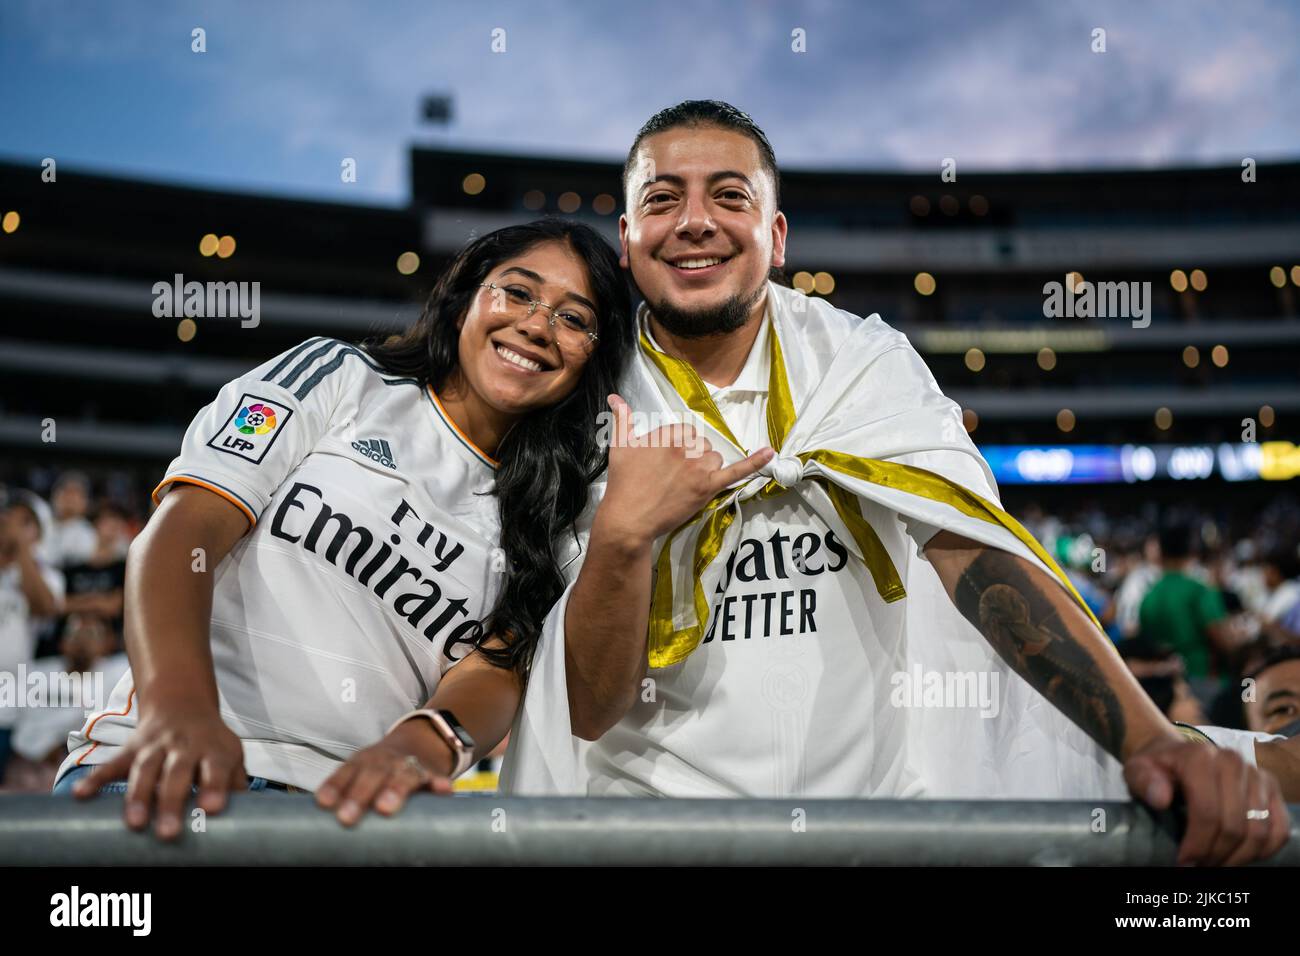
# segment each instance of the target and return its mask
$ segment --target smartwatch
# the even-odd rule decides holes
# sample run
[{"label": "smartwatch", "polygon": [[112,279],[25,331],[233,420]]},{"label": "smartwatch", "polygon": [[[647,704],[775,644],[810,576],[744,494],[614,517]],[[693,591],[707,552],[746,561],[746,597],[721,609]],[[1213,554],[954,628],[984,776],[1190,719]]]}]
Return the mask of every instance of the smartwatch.
[{"label": "smartwatch", "polygon": [[388,734],[408,720],[418,717],[428,719],[438,735],[451,749],[453,756],[453,767],[448,777],[455,779],[474,764],[475,741],[457,720],[452,712],[448,710],[417,709],[410,712],[397,720],[389,729]]}]

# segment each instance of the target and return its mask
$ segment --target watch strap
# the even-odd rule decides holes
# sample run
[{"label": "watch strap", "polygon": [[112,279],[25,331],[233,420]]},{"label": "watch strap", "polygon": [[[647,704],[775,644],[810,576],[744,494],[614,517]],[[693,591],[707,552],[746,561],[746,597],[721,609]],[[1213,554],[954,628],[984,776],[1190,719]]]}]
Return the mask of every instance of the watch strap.
[{"label": "watch strap", "polygon": [[396,728],[410,719],[421,718],[429,720],[438,736],[451,748],[454,762],[449,777],[454,779],[464,773],[474,762],[473,748],[466,746],[440,711],[429,709],[417,709],[409,712],[400,718],[389,728],[388,733],[392,733]]}]

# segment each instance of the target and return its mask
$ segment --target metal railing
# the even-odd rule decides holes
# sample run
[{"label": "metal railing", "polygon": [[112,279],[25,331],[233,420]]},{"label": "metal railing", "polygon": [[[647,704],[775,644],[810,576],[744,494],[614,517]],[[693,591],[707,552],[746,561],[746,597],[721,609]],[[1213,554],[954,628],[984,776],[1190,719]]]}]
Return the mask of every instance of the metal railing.
[{"label": "metal railing", "polygon": [[[1154,814],[1133,803],[886,800],[697,800],[465,797],[416,796],[396,818],[368,815],[354,830],[345,829],[306,794],[236,794],[223,814],[191,817],[181,839],[171,845],[125,829],[120,796],[100,796],[84,804],[53,796],[0,796],[0,865],[81,866],[182,865],[316,866],[345,865],[1039,865],[1132,866],[1173,864],[1176,856],[1176,822],[1171,814]],[[1270,863],[1300,865],[1300,806],[1291,807],[1292,840]]]}]

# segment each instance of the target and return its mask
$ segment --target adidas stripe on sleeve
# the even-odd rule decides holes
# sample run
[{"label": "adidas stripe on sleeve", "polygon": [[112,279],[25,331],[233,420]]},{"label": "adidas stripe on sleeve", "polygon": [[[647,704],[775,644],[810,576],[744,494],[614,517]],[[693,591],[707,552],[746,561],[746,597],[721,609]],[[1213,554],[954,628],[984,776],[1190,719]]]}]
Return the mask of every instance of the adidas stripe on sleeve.
[{"label": "adidas stripe on sleeve", "polygon": [[157,502],[174,482],[202,486],[232,502],[254,525],[283,480],[309,454],[328,427],[346,384],[371,361],[357,348],[335,339],[319,337],[308,340],[225,385],[214,401],[200,411],[187,428],[180,454],[171,463],[153,496]]}]

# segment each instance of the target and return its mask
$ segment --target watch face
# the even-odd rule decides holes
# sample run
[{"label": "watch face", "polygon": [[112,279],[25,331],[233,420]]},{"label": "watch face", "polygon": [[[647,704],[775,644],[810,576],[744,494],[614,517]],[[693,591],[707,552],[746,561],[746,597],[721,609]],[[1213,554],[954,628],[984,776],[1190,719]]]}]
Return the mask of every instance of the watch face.
[{"label": "watch face", "polygon": [[445,710],[438,712],[447,722],[451,729],[463,746],[472,751],[475,746],[475,741],[460,724],[452,712]]}]

